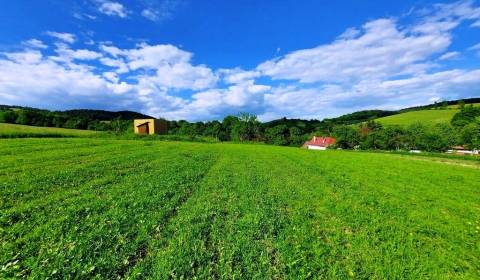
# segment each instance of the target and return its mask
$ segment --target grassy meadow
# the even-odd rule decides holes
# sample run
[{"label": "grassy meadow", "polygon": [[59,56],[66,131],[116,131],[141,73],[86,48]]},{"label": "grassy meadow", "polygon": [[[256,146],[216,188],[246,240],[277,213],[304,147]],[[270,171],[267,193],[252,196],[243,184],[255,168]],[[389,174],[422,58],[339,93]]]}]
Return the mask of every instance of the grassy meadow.
[{"label": "grassy meadow", "polygon": [[459,161],[437,161],[393,154],[339,151],[316,151],[261,145],[224,144],[95,139],[30,139],[0,139],[0,231],[0,278],[65,279],[73,278],[94,279],[161,279],[170,278],[287,279],[479,279],[480,273],[480,163],[472,161],[462,165]]},{"label": "grassy meadow", "polygon": [[100,132],[88,130],[70,129],[62,128],[46,127],[42,127],[23,125],[16,124],[0,123],[0,138],[15,138],[38,137],[86,137],[104,134],[104,132]]},{"label": "grassy meadow", "polygon": [[395,125],[406,126],[416,122],[420,122],[426,125],[434,125],[438,123],[449,123],[455,114],[460,110],[451,108],[453,109],[434,110],[432,109],[407,112],[385,117],[379,118],[375,120],[384,125]]}]

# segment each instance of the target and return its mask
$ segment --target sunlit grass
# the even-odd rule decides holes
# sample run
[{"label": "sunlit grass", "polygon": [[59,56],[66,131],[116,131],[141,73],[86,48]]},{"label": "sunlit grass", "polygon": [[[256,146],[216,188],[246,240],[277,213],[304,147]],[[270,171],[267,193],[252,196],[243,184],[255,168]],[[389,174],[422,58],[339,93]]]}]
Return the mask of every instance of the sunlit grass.
[{"label": "sunlit grass", "polygon": [[0,278],[104,278],[108,279],[125,278],[226,278],[249,279],[253,278],[388,279],[472,279],[480,277],[480,170],[474,166],[463,166],[458,159],[449,163],[390,154],[340,151],[315,151],[262,145],[218,144],[92,139],[14,139],[0,141],[1,233]]},{"label": "sunlit grass", "polygon": [[14,124],[0,123],[0,138],[11,138],[34,137],[79,137],[92,136],[102,134],[102,132],[91,131],[89,130],[67,129],[63,128],[45,127],[41,127],[22,125]]},{"label": "sunlit grass", "polygon": [[453,117],[460,110],[456,109],[452,109],[436,110],[431,109],[427,110],[424,110],[407,112],[385,117],[374,120],[377,121],[384,125],[399,125],[404,126],[419,122],[426,125],[432,125],[440,123],[449,123]]}]

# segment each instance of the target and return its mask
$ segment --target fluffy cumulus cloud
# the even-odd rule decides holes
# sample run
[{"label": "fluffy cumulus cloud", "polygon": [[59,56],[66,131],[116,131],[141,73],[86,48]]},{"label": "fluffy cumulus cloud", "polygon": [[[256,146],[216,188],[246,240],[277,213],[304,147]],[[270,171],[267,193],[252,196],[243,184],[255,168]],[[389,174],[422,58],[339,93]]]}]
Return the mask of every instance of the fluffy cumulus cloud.
[{"label": "fluffy cumulus cloud", "polygon": [[399,29],[394,19],[380,19],[366,23],[361,31],[354,36],[341,37],[333,43],[310,49],[295,51],[277,60],[268,61],[259,65],[258,69],[262,74],[278,79],[298,80],[303,83],[324,82],[350,82],[365,79],[379,78],[383,79],[398,75],[415,74],[422,72],[430,67],[429,58],[446,50],[451,42],[451,34],[447,32],[439,33],[414,33]]},{"label": "fluffy cumulus cloud", "polygon": [[48,55],[37,49],[27,48],[23,51],[0,54],[0,103],[34,106],[53,109],[76,108],[82,107],[112,109],[131,109],[161,115],[173,115],[169,112],[177,111],[188,104],[187,100],[175,96],[178,90],[189,90],[196,91],[214,87],[218,79],[216,74],[205,65],[195,65],[191,64],[192,54],[170,45],[149,45],[143,44],[131,49],[121,49],[114,46],[101,45],[98,50],[74,49],[64,43],[54,43],[54,55]]},{"label": "fluffy cumulus cloud", "polygon": [[66,43],[72,44],[73,43],[76,41],[76,37],[74,34],[68,33],[64,33],[51,31],[47,31],[46,33],[47,35],[57,39]]},{"label": "fluffy cumulus cloud", "polygon": [[[226,115],[246,111],[257,114],[263,121],[283,117],[319,118],[330,117],[358,110],[379,108],[393,109],[422,104],[442,99],[474,97],[480,90],[480,69],[462,69],[450,65],[480,50],[478,44],[464,51],[452,48],[455,31],[462,24],[468,28],[474,28],[480,19],[480,9],[471,1],[462,1],[434,6],[414,13],[415,20],[404,21],[400,18],[384,18],[371,20],[361,26],[348,28],[330,42],[307,49],[293,51],[283,56],[262,62],[252,69],[233,68],[229,69],[212,69],[208,65],[196,64],[194,54],[169,44],[141,44],[128,48],[120,48],[112,43],[75,48],[76,35],[50,31],[46,35],[56,38],[49,46],[36,38],[23,42],[24,50],[0,53],[0,103],[24,105],[55,109],[78,108],[128,109],[171,119],[203,120],[220,119]],[[129,11],[116,1],[95,1],[102,12],[113,16],[126,17]],[[154,21],[159,9],[148,11],[144,10],[144,17]]]},{"label": "fluffy cumulus cloud", "polygon": [[147,72],[139,76],[139,80],[150,83],[162,88],[171,89],[181,89],[200,90],[214,86],[217,81],[217,77],[210,68],[204,65],[191,65],[192,54],[188,52],[171,45],[154,45],[140,44],[137,48],[129,49],[122,49],[112,46],[102,46],[101,48],[107,56],[100,61],[104,64],[113,67],[115,71],[122,73],[130,71],[132,72],[140,70]]},{"label": "fluffy cumulus cloud", "polygon": [[31,48],[44,49],[48,48],[49,47],[40,40],[36,39],[29,39],[31,40],[24,41],[23,44],[24,45]]},{"label": "fluffy cumulus cloud", "polygon": [[110,102],[115,95],[109,88],[112,84],[108,83],[101,77],[91,72],[89,68],[84,66],[78,65],[74,67],[65,66],[45,57],[38,50],[27,50],[23,52],[6,54],[5,58],[0,60],[0,99],[5,103],[16,104],[20,103],[33,106],[65,108],[73,108],[79,106],[90,106],[99,107],[95,104],[100,104],[106,102]]},{"label": "fluffy cumulus cloud", "polygon": [[460,53],[456,51],[453,51],[445,53],[438,58],[441,60],[446,60],[458,57],[460,54]]},{"label": "fluffy cumulus cloud", "polygon": [[97,0],[98,6],[98,11],[102,13],[111,16],[117,16],[121,18],[125,18],[127,17],[129,12],[124,5],[118,2],[102,0],[98,1]]},{"label": "fluffy cumulus cloud", "polygon": [[[265,95],[265,109],[264,118],[279,117],[283,115],[301,117],[323,117],[340,114],[346,109],[350,111],[375,108],[394,109],[427,103],[434,98],[456,98],[473,97],[480,90],[480,83],[477,70],[469,70],[453,69],[449,71],[439,71],[440,62],[458,57],[462,54],[457,51],[450,51],[454,29],[464,22],[468,23],[480,19],[480,8],[476,7],[472,1],[461,1],[449,4],[440,4],[421,11],[422,17],[413,24],[405,25],[399,24],[399,19],[387,18],[369,21],[360,28],[349,28],[332,42],[309,49],[294,51],[282,57],[263,62],[255,69],[265,76],[293,85],[288,87],[281,87]],[[476,50],[475,45],[469,50]]]}]

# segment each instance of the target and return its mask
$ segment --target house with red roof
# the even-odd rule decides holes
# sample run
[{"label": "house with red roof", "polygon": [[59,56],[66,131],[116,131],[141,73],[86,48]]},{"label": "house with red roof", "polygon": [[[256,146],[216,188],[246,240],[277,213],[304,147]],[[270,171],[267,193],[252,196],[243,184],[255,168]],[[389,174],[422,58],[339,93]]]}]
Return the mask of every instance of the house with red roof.
[{"label": "house with red roof", "polygon": [[336,139],[332,137],[324,137],[312,136],[314,137],[310,140],[305,142],[303,146],[302,147],[307,149],[318,150],[325,150],[330,146],[336,143]]}]

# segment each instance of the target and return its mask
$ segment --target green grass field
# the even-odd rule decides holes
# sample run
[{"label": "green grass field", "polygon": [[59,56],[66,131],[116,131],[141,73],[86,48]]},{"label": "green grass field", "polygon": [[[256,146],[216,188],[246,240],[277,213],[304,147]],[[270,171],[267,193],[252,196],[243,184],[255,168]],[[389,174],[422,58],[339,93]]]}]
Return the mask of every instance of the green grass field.
[{"label": "green grass field", "polygon": [[460,110],[456,109],[447,109],[445,110],[428,110],[412,111],[376,119],[375,121],[377,121],[384,125],[397,125],[404,126],[419,122],[426,125],[433,125],[439,123],[449,123],[453,117]]},{"label": "green grass field", "polygon": [[65,279],[163,279],[167,278],[234,279],[306,279],[480,279],[480,169],[477,161],[463,165],[455,161],[438,162],[401,155],[342,151],[316,151],[261,145],[219,144],[93,139],[0,139],[0,243],[0,278]]},{"label": "green grass field", "polygon": [[14,124],[0,123],[0,138],[12,138],[35,137],[82,137],[93,136],[98,135],[104,133],[89,130],[67,129],[63,128],[41,127],[22,125]]}]

